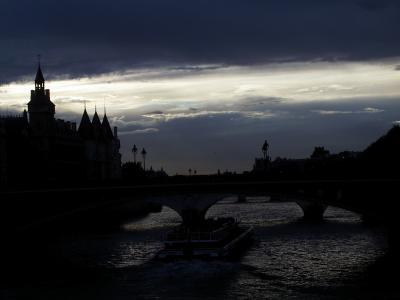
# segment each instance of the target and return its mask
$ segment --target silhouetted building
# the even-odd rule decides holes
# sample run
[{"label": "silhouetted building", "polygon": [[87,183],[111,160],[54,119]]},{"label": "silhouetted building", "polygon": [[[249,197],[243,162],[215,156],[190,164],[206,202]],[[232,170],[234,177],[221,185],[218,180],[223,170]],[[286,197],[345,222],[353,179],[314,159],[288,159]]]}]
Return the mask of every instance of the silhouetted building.
[{"label": "silhouetted building", "polygon": [[255,158],[253,168],[253,172],[258,173],[264,173],[267,171],[270,164],[270,161],[266,159],[262,158]]},{"label": "silhouetted building", "polygon": [[329,157],[330,155],[330,154],[329,150],[327,150],[322,146],[318,146],[320,147],[315,147],[313,153],[311,154],[311,158],[314,159],[325,159]]},{"label": "silhouetted building", "polygon": [[12,116],[0,117],[0,181],[3,185],[8,183],[25,185],[74,182],[113,180],[121,177],[121,156],[119,152],[120,144],[117,134],[117,127],[112,132],[106,113],[101,122],[96,110],[91,122],[85,107],[78,131],[75,123],[55,118],[55,105],[50,98],[50,91],[45,88],[45,80],[39,63],[35,81],[35,89],[31,91],[31,96],[28,105],[28,113],[25,109],[21,116]]}]

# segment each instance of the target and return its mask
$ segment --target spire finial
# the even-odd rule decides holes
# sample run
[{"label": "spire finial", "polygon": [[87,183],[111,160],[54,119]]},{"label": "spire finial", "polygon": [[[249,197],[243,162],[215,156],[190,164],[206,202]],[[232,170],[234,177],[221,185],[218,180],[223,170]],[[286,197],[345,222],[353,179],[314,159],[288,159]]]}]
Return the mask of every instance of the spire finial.
[{"label": "spire finial", "polygon": [[103,98],[103,106],[104,112],[104,116],[106,116],[106,109],[105,102],[105,98]]},{"label": "spire finial", "polygon": [[38,62],[39,67],[40,66],[41,60],[41,54],[38,54],[37,56]]},{"label": "spire finial", "polygon": [[86,110],[86,98],[84,101],[84,110]]}]

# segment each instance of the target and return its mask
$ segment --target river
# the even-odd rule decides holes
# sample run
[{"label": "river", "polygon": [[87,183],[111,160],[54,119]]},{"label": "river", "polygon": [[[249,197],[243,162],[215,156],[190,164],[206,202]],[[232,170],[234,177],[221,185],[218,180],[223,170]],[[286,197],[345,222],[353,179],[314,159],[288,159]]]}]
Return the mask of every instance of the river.
[{"label": "river", "polygon": [[295,203],[268,202],[261,199],[250,199],[249,203],[238,203],[226,198],[209,209],[208,216],[232,216],[238,218],[244,226],[254,226],[254,242],[237,260],[213,261],[200,260],[165,262],[154,260],[154,255],[163,247],[162,238],[171,227],[179,223],[179,216],[166,206],[161,211],[133,221],[116,230],[94,232],[61,234],[52,238],[46,245],[46,250],[41,249],[39,256],[32,255],[35,245],[25,245],[28,259],[36,264],[16,263],[13,274],[1,283],[0,299],[284,299],[359,299],[396,298],[394,294],[371,287],[365,278],[374,263],[383,256],[387,247],[384,230],[378,227],[369,227],[363,224],[358,215],[344,210],[329,207],[322,223],[312,224],[301,221],[302,212]]}]

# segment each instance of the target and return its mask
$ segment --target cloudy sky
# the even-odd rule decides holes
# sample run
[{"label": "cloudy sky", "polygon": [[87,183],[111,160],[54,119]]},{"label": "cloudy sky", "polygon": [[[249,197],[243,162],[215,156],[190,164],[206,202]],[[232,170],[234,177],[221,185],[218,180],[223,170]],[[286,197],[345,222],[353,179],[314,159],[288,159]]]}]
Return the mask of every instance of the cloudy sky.
[{"label": "cloudy sky", "polygon": [[214,172],[218,169],[242,171],[251,169],[254,157],[262,155],[260,149],[264,140],[268,139],[272,156],[305,157],[310,155],[315,145],[324,146],[333,152],[348,150],[361,150],[389,129],[400,117],[400,2],[395,0],[198,0],[194,1],[176,0],[57,0],[1,0],[0,21],[0,110],[3,114],[22,111],[27,103],[37,64],[37,54],[41,54],[43,70],[56,107],[57,117],[79,121],[85,101],[90,114],[96,107],[101,113],[105,104],[112,123],[119,128],[124,161],[132,159],[130,151],[134,143],[140,148],[145,147],[148,153],[148,164],[156,168],[164,167],[170,174],[187,172],[188,167],[202,173]]}]

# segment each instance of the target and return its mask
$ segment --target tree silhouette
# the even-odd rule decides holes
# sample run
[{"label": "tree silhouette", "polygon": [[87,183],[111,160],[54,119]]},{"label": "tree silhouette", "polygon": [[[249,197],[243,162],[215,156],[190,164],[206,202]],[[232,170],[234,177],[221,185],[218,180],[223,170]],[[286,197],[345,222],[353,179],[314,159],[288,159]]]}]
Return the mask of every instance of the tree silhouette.
[{"label": "tree silhouette", "polygon": [[320,147],[315,147],[313,153],[311,154],[311,158],[314,159],[323,159],[329,157],[330,154],[331,153],[322,146],[318,146]]}]

